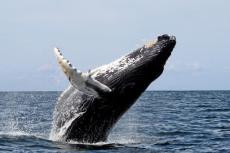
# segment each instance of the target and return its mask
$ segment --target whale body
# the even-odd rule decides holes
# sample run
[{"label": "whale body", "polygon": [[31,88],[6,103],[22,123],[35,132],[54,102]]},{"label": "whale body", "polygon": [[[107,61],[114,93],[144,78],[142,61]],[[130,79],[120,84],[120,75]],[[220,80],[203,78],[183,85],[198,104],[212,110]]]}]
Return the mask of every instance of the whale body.
[{"label": "whale body", "polygon": [[110,131],[123,114],[130,108],[149,85],[153,81],[163,73],[164,66],[176,43],[176,38],[165,34],[157,37],[157,39],[150,42],[128,54],[109,64],[97,68],[86,73],[83,73],[73,67],[69,61],[65,59],[59,49],[55,48],[55,52],[59,64],[63,71],[66,75],[70,82],[70,86],[64,91],[62,93],[58,99],[54,112],[53,125],[50,137],[54,140],[61,141],[75,141],[85,143],[94,143],[104,141],[106,141]]}]

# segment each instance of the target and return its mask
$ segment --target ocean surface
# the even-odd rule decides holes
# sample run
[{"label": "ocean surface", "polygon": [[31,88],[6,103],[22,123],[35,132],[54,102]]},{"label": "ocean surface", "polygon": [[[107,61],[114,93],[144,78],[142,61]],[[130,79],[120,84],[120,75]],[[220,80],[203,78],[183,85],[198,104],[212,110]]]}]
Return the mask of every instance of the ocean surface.
[{"label": "ocean surface", "polygon": [[139,99],[121,119],[114,128],[109,137],[108,142],[104,142],[93,144],[83,144],[73,143],[69,144],[62,142],[55,142],[49,139],[49,136],[52,124],[52,114],[58,97],[61,92],[0,92],[0,152],[14,152],[18,153],[23,152],[58,152],[62,153],[75,152],[123,152],[125,153],[130,152],[134,153],[145,152],[187,152],[192,152],[196,153],[201,152],[230,152],[230,91],[146,91]]}]

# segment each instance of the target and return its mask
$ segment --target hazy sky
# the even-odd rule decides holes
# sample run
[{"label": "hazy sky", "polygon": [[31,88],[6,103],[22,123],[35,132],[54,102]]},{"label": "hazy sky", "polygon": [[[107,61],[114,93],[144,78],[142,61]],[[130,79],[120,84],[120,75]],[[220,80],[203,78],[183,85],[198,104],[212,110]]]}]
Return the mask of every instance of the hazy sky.
[{"label": "hazy sky", "polygon": [[181,0],[118,0],[114,1],[102,0],[93,1],[85,0],[41,0],[37,1],[25,0],[16,1],[10,0],[0,2],[0,51],[1,55],[0,66],[0,91],[39,90],[63,90],[69,84],[57,65],[53,52],[53,47],[57,46],[62,49],[65,56],[79,69],[83,71],[105,64],[123,55],[144,44],[147,40],[155,38],[159,34],[165,33],[177,36],[177,44],[175,49],[166,66],[164,73],[148,88],[151,90],[173,90],[218,89],[230,89],[230,51],[229,47],[230,41],[230,0],[193,0],[189,1]]}]

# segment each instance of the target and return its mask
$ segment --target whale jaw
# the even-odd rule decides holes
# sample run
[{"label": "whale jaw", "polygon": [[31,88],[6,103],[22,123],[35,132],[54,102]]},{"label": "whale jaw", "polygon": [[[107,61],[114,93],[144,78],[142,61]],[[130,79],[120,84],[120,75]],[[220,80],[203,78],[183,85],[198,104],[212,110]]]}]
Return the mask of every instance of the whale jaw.
[{"label": "whale jaw", "polygon": [[133,52],[107,65],[94,69],[88,73],[91,77],[112,90],[109,92],[101,92],[97,90],[94,90],[97,94],[90,95],[83,90],[80,91],[72,85],[65,91],[61,95],[56,106],[54,116],[53,133],[60,134],[60,139],[66,141],[75,140],[73,141],[93,143],[106,140],[111,129],[123,114],[132,106],[139,96],[143,93],[150,83],[160,76],[163,71],[164,66],[176,43],[175,37],[166,35],[161,35],[156,40],[146,44],[142,47],[137,49]]}]

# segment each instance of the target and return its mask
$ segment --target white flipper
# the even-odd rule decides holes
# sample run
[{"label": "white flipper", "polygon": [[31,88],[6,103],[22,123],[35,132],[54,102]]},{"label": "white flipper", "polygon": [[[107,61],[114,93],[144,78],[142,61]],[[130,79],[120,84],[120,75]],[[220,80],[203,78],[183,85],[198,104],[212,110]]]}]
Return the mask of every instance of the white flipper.
[{"label": "white flipper", "polygon": [[99,90],[100,91],[106,93],[111,92],[111,89],[105,85],[101,83],[95,79],[91,77],[90,73],[83,73],[79,71],[75,68],[72,65],[68,60],[64,58],[62,54],[58,48],[54,48],[54,51],[57,58],[57,60],[62,70],[65,74],[69,80],[72,85],[73,86],[79,90],[88,94],[93,95],[98,95],[97,91]]}]

